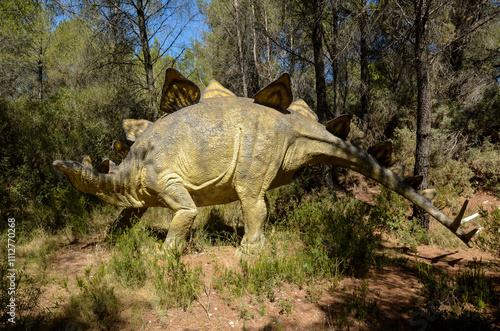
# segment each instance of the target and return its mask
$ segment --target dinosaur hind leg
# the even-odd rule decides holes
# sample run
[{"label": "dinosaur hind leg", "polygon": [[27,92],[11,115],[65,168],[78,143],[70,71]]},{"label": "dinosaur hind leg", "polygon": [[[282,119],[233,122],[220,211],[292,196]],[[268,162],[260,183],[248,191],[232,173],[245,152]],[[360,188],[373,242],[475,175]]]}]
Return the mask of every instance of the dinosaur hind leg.
[{"label": "dinosaur hind leg", "polygon": [[173,183],[160,196],[163,201],[168,208],[172,209],[175,213],[169,228],[168,233],[162,248],[167,251],[175,247],[180,250],[183,250],[187,238],[191,231],[194,220],[197,214],[197,208],[192,199],[188,191],[179,183]]}]

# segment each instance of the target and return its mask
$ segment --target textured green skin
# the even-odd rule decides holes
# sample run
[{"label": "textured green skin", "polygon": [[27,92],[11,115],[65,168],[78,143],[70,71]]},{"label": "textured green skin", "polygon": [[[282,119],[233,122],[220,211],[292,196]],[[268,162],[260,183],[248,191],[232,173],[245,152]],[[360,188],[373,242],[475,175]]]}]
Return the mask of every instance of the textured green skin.
[{"label": "textured green skin", "polygon": [[[182,247],[182,243],[189,234],[199,206],[222,204],[237,200],[241,201],[245,231],[242,244],[245,249],[260,245],[264,242],[262,226],[267,214],[264,197],[267,190],[289,183],[294,173],[307,164],[324,163],[337,165],[352,169],[388,187],[421,207],[448,228],[452,222],[428,201],[389,170],[380,165],[364,151],[328,132],[323,125],[300,114],[283,114],[273,109],[253,103],[251,99],[235,97],[212,97],[159,119],[139,137],[122,163],[109,174],[101,174],[86,166],[72,161],[55,161],[54,166],[65,173],[73,185],[81,191],[92,194],[114,205],[134,208],[167,207],[175,212],[165,243],[166,248],[174,246]],[[464,233],[459,229],[455,233],[462,238]]]}]

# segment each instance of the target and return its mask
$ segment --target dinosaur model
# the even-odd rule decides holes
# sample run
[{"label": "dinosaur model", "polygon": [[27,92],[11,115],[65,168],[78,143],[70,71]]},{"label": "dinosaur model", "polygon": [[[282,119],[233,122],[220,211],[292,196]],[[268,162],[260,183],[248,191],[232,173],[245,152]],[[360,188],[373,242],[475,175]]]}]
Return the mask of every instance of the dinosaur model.
[{"label": "dinosaur model", "polygon": [[125,220],[132,216],[140,217],[150,207],[169,207],[174,213],[163,248],[182,247],[191,230],[199,206],[222,204],[240,200],[245,233],[241,243],[243,249],[250,249],[264,242],[263,225],[267,215],[265,200],[266,191],[289,183],[294,173],[305,165],[322,163],[342,166],[358,172],[382,184],[422,208],[467,244],[480,228],[466,233],[460,228],[467,201],[454,221],[450,220],[426,198],[427,192],[423,195],[411,187],[419,184],[421,177],[402,179],[388,168],[391,162],[392,144],[381,143],[365,151],[346,141],[350,123],[349,116],[341,116],[323,125],[303,100],[293,102],[289,75],[285,74],[256,94],[253,99],[238,97],[215,81],[210,82],[202,96],[198,87],[174,69],[167,69],[160,107],[166,114],[154,123],[144,120],[125,120],[123,124],[128,140],[133,141],[131,148],[116,141],[113,146],[123,160],[118,166],[107,159],[95,171],[88,156],[82,163],[71,161],[54,161],[53,166],[64,173],[75,188],[86,193],[92,194],[111,204],[127,207],[120,217]]}]

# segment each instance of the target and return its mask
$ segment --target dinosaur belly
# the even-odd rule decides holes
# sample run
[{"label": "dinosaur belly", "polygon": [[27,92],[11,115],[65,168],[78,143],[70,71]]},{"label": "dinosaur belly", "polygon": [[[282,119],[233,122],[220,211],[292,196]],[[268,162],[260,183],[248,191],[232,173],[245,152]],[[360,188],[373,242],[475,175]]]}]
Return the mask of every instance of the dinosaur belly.
[{"label": "dinosaur belly", "polygon": [[237,193],[230,183],[226,183],[225,185],[215,185],[211,186],[201,189],[192,191],[188,189],[197,207],[213,205],[224,204],[235,201],[238,199]]}]

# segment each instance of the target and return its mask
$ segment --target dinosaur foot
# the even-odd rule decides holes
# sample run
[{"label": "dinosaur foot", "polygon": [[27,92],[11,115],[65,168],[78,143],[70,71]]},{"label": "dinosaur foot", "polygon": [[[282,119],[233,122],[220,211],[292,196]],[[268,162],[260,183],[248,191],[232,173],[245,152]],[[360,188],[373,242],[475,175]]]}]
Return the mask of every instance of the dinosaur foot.
[{"label": "dinosaur foot", "polygon": [[179,259],[182,255],[183,252],[187,245],[186,241],[184,240],[176,242],[175,238],[166,238],[165,241],[161,247],[159,251],[160,254],[165,255],[166,258],[172,258]]},{"label": "dinosaur foot", "polygon": [[261,239],[261,240],[256,243],[244,243],[242,242],[239,248],[238,247],[235,253],[236,257],[240,259],[245,258],[260,256],[265,246],[265,242],[266,242],[264,238]]}]

